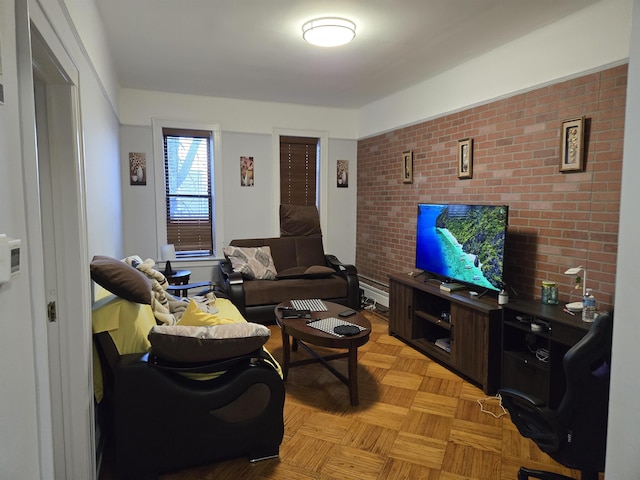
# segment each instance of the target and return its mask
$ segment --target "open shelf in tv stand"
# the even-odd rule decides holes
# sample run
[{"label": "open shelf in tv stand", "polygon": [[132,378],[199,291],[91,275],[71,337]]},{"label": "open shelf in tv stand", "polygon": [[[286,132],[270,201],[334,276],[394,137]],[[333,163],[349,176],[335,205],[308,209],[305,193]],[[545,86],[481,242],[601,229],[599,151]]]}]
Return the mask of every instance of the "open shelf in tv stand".
[{"label": "open shelf in tv stand", "polygon": [[[389,333],[401,339],[408,344],[437,361],[449,367],[462,376],[481,386],[485,393],[492,394],[499,388],[501,367],[501,310],[495,298],[486,297],[478,298],[470,295],[468,290],[456,291],[451,293],[441,290],[437,281],[424,281],[423,277],[415,277],[405,274],[390,274],[389,311]],[[450,337],[450,352],[436,345],[437,339]],[[450,322],[443,318],[442,313],[449,313]]]}]

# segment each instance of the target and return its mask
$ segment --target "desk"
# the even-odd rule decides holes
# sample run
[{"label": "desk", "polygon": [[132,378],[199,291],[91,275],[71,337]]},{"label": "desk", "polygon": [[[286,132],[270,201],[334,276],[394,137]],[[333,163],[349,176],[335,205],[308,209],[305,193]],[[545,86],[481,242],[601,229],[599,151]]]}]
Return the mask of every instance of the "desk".
[{"label": "desk", "polygon": [[[579,313],[572,316],[563,311],[564,305],[545,305],[539,301],[516,301],[503,305],[502,340],[503,344],[502,355],[502,388],[512,388],[523,392],[542,400],[552,409],[556,409],[564,396],[566,385],[563,363],[565,353],[586,334],[592,324],[583,322]],[[539,325],[532,328],[532,324]]]},{"label": "desk", "polygon": [[[191,273],[189,270],[176,270],[170,275],[165,274],[166,279],[170,285],[188,285]],[[189,291],[185,290],[179,290],[177,293],[181,296],[186,297]]]}]

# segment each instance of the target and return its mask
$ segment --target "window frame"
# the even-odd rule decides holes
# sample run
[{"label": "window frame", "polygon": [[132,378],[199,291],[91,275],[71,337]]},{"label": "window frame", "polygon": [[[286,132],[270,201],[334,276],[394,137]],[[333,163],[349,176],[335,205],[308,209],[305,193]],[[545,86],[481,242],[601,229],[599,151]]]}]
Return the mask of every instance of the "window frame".
[{"label": "window frame", "polygon": [[[315,137],[284,136],[280,135],[280,162],[279,166],[280,184],[280,204],[309,205],[309,201],[313,201],[313,205],[317,207],[319,198],[319,163],[320,139]],[[301,162],[303,151],[308,153],[312,160],[308,162]],[[286,193],[281,189],[286,176],[289,186]],[[295,175],[304,175],[305,179],[291,182]],[[283,151],[283,147],[287,149],[289,156]],[[307,167],[312,165],[313,169]],[[290,162],[293,157],[294,162]]]},{"label": "window frame", "polygon": [[[274,187],[273,200],[277,206],[280,202],[280,190],[281,186],[280,175],[280,136],[303,137],[311,137],[319,139],[319,154],[316,159],[317,165],[316,191],[317,199],[317,207],[319,212],[321,228],[323,232],[328,232],[327,222],[328,202],[329,168],[328,154],[329,150],[328,139],[328,132],[315,130],[301,130],[278,128],[274,128],[272,135],[272,151],[273,171],[278,173],[273,175]],[[274,216],[273,223],[279,231],[280,220],[279,215],[279,208],[274,208]]]},{"label": "window frame", "polygon": [[167,215],[166,208],[164,161],[164,128],[180,130],[199,130],[211,132],[211,147],[212,161],[210,165],[211,173],[210,179],[212,191],[213,255],[209,256],[181,256],[180,258],[187,260],[200,260],[218,258],[222,251],[223,233],[223,214],[220,201],[223,197],[222,164],[220,140],[221,136],[220,126],[216,123],[201,123],[159,119],[152,119],[154,154],[155,202],[156,216],[156,250],[157,258],[160,258],[160,252],[161,246],[167,244],[167,224],[166,219]]}]

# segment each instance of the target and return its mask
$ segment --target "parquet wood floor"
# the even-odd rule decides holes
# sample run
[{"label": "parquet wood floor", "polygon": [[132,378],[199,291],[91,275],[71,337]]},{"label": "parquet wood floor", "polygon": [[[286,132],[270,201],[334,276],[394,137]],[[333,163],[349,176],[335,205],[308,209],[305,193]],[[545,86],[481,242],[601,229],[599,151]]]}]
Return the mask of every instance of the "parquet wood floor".
[{"label": "parquet wood floor", "polygon": [[[387,318],[372,312],[365,312],[372,324],[371,340],[359,350],[359,377],[360,405],[351,407],[347,387],[319,364],[290,369],[286,387],[285,417],[285,434],[278,459],[251,464],[243,458],[163,475],[160,480],[385,480],[389,479],[436,480],[515,480],[519,466],[546,469],[579,478],[579,473],[560,466],[539,450],[534,443],[520,436],[507,415],[496,418],[482,409],[498,414],[502,412],[496,398],[489,398],[479,389],[397,339],[389,336]],[[277,326],[271,326],[272,335],[266,347],[278,360],[282,359],[281,336]],[[338,369],[346,373],[346,359],[333,362]],[[112,480],[107,464],[101,480]],[[292,352],[292,360],[307,355],[302,351]]]}]

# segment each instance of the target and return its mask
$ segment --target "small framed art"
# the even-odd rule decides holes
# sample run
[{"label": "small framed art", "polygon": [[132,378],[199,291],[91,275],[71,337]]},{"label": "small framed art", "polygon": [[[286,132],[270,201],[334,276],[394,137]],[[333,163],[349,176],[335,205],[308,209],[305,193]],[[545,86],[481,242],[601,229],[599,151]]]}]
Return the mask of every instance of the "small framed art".
[{"label": "small framed art", "polygon": [[348,186],[349,164],[348,160],[337,160],[337,187],[342,188],[347,188]]},{"label": "small framed art", "polygon": [[458,141],[458,178],[472,178],[473,168],[473,138],[467,138]]},{"label": "small framed art", "polygon": [[241,156],[240,160],[241,180],[240,185],[244,187],[254,187],[254,157],[250,156]]},{"label": "small framed art", "polygon": [[560,165],[560,172],[581,171],[584,169],[584,117],[563,120],[561,128]]},{"label": "small framed art", "polygon": [[129,155],[130,179],[130,185],[146,185],[146,154],[138,152],[130,152]]},{"label": "small framed art", "polygon": [[403,160],[402,164],[403,170],[403,183],[407,183],[409,184],[413,182],[413,152],[410,150],[402,152]]}]

